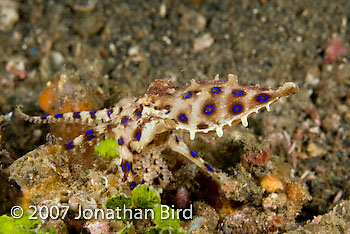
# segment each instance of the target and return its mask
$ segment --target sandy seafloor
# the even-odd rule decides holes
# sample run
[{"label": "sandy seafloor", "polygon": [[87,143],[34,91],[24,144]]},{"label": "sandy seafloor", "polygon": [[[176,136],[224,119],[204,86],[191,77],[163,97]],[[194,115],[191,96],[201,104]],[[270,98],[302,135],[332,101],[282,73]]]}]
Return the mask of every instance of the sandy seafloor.
[{"label": "sandy seafloor", "polygon": [[[48,83],[59,79],[59,74],[70,73],[74,92],[81,92],[80,98],[88,97],[92,108],[97,109],[112,106],[122,97],[143,94],[154,79],[168,79],[179,85],[183,85],[192,79],[201,80],[213,79],[217,73],[224,79],[231,73],[236,74],[241,84],[268,86],[276,88],[288,81],[294,82],[301,88],[299,93],[272,106],[271,112],[263,112],[249,119],[249,133],[272,147],[273,154],[292,168],[293,177],[301,179],[313,199],[304,203],[293,228],[281,231],[303,230],[303,226],[308,222],[318,223],[313,217],[329,213],[339,202],[346,211],[350,208],[348,202],[350,194],[349,172],[350,168],[350,78],[349,47],[350,31],[349,26],[350,2],[346,0],[327,1],[323,0],[266,0],[216,1],[197,0],[187,1],[109,1],[105,0],[51,1],[35,0],[23,1],[1,0],[0,8],[0,114],[5,115],[15,109],[16,105],[22,104],[26,113],[37,115],[45,113],[39,106],[38,97]],[[1,125],[1,143],[0,165],[4,170],[16,159],[48,141],[49,126],[26,123],[15,116],[10,121]],[[9,208],[17,202],[21,194],[14,182],[8,182],[8,174],[1,173],[0,214],[9,213]],[[327,230],[336,233],[350,233],[348,210],[326,222]],[[309,228],[310,233],[321,232],[322,228]],[[223,233],[229,229],[216,228]],[[243,128],[240,123],[236,128]]]}]

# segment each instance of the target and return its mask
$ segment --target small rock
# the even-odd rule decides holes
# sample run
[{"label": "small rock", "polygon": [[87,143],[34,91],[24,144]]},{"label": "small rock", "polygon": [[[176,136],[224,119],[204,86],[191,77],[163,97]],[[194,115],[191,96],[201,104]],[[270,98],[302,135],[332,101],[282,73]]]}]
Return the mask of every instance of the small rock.
[{"label": "small rock", "polygon": [[214,40],[211,36],[211,35],[207,33],[200,37],[195,39],[194,42],[194,46],[193,44],[194,51],[199,51],[208,48],[213,44]]},{"label": "small rock", "polygon": [[18,57],[14,57],[7,61],[5,66],[7,72],[14,75],[19,78],[24,79],[26,78],[27,72],[25,67],[26,61],[24,58]]},{"label": "small rock", "polygon": [[15,23],[19,20],[19,16],[18,11],[16,4],[12,3],[7,3],[9,4],[0,4],[0,31],[10,31]]},{"label": "small rock", "polygon": [[188,230],[188,233],[213,233],[215,229],[217,226],[219,220],[219,216],[216,212],[215,209],[208,205],[203,202],[195,202],[194,205],[194,209],[196,214],[196,218],[195,218],[189,222]]},{"label": "small rock", "polygon": [[184,209],[188,207],[190,200],[190,193],[186,187],[182,186],[178,188],[175,197],[176,207],[179,208]]},{"label": "small rock", "polygon": [[87,14],[86,16],[80,17],[76,20],[74,22],[73,26],[76,31],[82,36],[88,38],[86,37],[92,36],[98,33],[104,27],[105,21],[105,17],[103,13],[98,12],[96,13]]},{"label": "small rock", "polygon": [[68,202],[69,205],[71,210],[77,213],[80,206],[82,210],[89,209],[95,209],[97,208],[97,204],[95,200],[87,194],[83,192],[77,192],[77,193],[70,197],[69,201]]},{"label": "small rock", "polygon": [[101,220],[103,221],[97,220],[90,220],[86,223],[85,223],[84,227],[88,229],[90,234],[108,234],[112,233],[110,230],[110,226],[108,221],[106,220]]},{"label": "small rock", "polygon": [[77,0],[72,2],[74,2],[74,4],[72,3],[71,5],[74,10],[80,12],[90,12],[94,10],[96,8],[97,0]]},{"label": "small rock", "polygon": [[334,38],[329,41],[326,48],[324,58],[323,56],[323,61],[326,63],[330,63],[334,62],[339,58],[344,55],[345,55],[346,51],[345,47],[344,47],[343,43],[340,39],[336,38]]},{"label": "small rock", "polygon": [[53,65],[57,68],[61,65],[63,64],[64,60],[64,56],[59,52],[53,51],[51,54],[51,58]]},{"label": "small rock", "polygon": [[196,33],[203,30],[206,26],[206,19],[204,16],[197,12],[193,11],[188,11],[184,13],[181,19],[181,27],[185,30],[189,31],[193,31]]},{"label": "small rock", "polygon": [[163,2],[160,6],[159,13],[161,18],[165,18],[167,11],[166,4],[164,3]]},{"label": "small rock", "polygon": [[338,114],[334,113],[333,113],[329,115],[328,115],[323,119],[322,124],[322,128],[327,131],[337,131],[339,129],[341,122],[340,123],[341,118]]},{"label": "small rock", "polygon": [[262,204],[265,210],[269,209],[276,210],[277,208],[281,208],[285,206],[287,201],[287,198],[285,194],[281,193],[271,193],[263,200]]},{"label": "small rock", "polygon": [[319,84],[320,80],[319,75],[320,77],[320,72],[318,67],[316,66],[313,67],[309,69],[305,78],[305,82],[310,85],[313,86],[315,86]]},{"label": "small rock", "polygon": [[315,157],[320,156],[326,154],[327,151],[321,147],[314,143],[309,143],[307,147],[307,151],[310,157]]},{"label": "small rock", "polygon": [[135,56],[139,55],[139,47],[137,46],[133,46],[129,48],[128,53],[130,56]]}]

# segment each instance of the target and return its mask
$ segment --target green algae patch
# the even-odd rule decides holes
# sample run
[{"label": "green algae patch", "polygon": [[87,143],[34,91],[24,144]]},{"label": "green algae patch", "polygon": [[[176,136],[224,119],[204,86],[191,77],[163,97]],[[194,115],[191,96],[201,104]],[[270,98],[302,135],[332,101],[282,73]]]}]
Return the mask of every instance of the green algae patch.
[{"label": "green algae patch", "polygon": [[[156,225],[155,227],[167,233],[167,229],[168,230],[174,231],[168,233],[184,233],[180,229],[180,221],[178,218],[175,210],[168,206],[162,205],[163,206],[158,206],[153,209],[155,214],[154,222]],[[162,211],[166,211],[169,215],[168,217],[164,217],[164,215],[162,215]]]},{"label": "green algae patch", "polygon": [[114,195],[107,199],[105,206],[109,209],[117,209],[118,207],[121,209],[126,208],[130,208],[132,205],[132,198],[123,194],[119,194],[121,195]]},{"label": "green algae patch", "polygon": [[[132,197],[127,196],[123,194],[111,196],[112,197],[108,198],[105,204],[108,209],[115,209],[120,208],[131,209],[134,211],[139,210],[143,210],[150,209],[154,215],[154,218],[152,215],[152,222],[156,225],[150,227],[143,233],[148,234],[184,234],[185,232],[180,226],[180,221],[177,216],[176,212],[170,207],[165,205],[161,205],[161,201],[159,193],[151,189],[146,185],[138,185],[133,189],[132,193]],[[128,233],[134,229],[134,225],[138,225],[137,224],[139,220],[136,218],[126,219],[124,216],[122,219],[124,223],[125,227],[117,234],[124,234]],[[168,217],[163,217],[165,213],[169,213]],[[122,209],[120,213],[124,212]]]},{"label": "green algae patch", "polygon": [[112,139],[108,139],[100,142],[99,145],[95,146],[94,149],[95,154],[105,159],[110,159],[115,157],[119,157],[119,152],[118,154],[117,149],[118,145],[116,141]]},{"label": "green algae patch", "polygon": [[151,209],[155,207],[155,205],[156,205],[160,204],[161,200],[159,194],[155,191],[151,189],[149,189],[147,185],[139,185],[133,189],[132,193],[134,206],[138,208],[147,209]]},{"label": "green algae patch", "polygon": [[38,219],[33,220],[28,218],[33,214],[26,212],[25,212],[22,217],[17,219],[4,215],[0,216],[0,234],[10,234],[8,233],[15,234],[57,234],[50,228],[46,228],[38,230],[41,224],[40,220]]},{"label": "green algae patch", "polygon": [[[124,209],[128,209],[132,207],[132,198],[123,194],[119,194],[121,195],[114,195],[107,199],[105,205],[107,209],[111,209],[115,210],[116,209],[120,210],[120,214],[122,214],[124,213]],[[118,218],[117,214],[115,218],[117,220],[121,220],[125,223],[127,223],[128,219],[127,217],[124,217],[124,215],[119,216]]]},{"label": "green algae patch", "polygon": [[[184,234],[185,232],[180,226],[180,221],[176,216],[176,211],[171,208],[171,207],[164,205],[157,205],[157,206],[153,208],[154,214],[155,216],[153,222],[154,222],[156,226],[153,226],[148,229],[143,233],[148,234],[159,234],[157,233],[164,234]],[[164,216],[164,212],[165,212],[170,215],[168,217]]]}]

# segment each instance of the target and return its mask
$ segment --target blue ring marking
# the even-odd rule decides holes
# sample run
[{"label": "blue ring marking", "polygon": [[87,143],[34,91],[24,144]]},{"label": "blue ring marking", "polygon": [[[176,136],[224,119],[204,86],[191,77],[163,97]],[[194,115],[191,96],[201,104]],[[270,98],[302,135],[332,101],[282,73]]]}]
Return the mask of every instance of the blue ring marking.
[{"label": "blue ring marking", "polygon": [[44,115],[42,116],[41,117],[42,121],[43,120],[47,119],[47,117],[48,116]]},{"label": "blue ring marking", "polygon": [[97,111],[93,110],[89,112],[92,119],[95,119],[96,116],[95,115],[96,112]]},{"label": "blue ring marking", "polygon": [[214,108],[212,105],[207,105],[204,109],[204,113],[207,114],[209,114],[213,112]]},{"label": "blue ring marking", "polygon": [[131,167],[129,163],[127,162],[124,163],[125,168],[125,170],[127,165],[127,170],[129,171]]},{"label": "blue ring marking", "polygon": [[157,110],[157,107],[155,105],[154,110]]},{"label": "blue ring marking", "polygon": [[234,111],[232,112],[239,113],[242,109],[243,108],[239,105],[235,105],[236,106],[233,106],[232,110]]},{"label": "blue ring marking", "polygon": [[243,91],[241,90],[234,90],[233,93],[235,96],[239,96],[243,95]]},{"label": "blue ring marking", "polygon": [[141,135],[138,131],[136,134],[136,139],[139,140],[140,140]]},{"label": "blue ring marking", "polygon": [[63,114],[61,113],[59,113],[55,115],[55,118],[62,118],[63,116]]},{"label": "blue ring marking", "polygon": [[91,137],[93,133],[91,129],[87,131],[86,131],[85,135],[89,137],[90,135]]},{"label": "blue ring marking", "polygon": [[176,140],[176,142],[179,142],[179,140],[177,136],[175,136]]},{"label": "blue ring marking", "polygon": [[205,165],[206,167],[209,171],[213,171],[213,169],[210,165],[206,163]]},{"label": "blue ring marking", "polygon": [[137,186],[136,182],[132,182],[131,185],[131,190],[132,190]]},{"label": "blue ring marking", "polygon": [[72,145],[72,141],[70,141],[66,143],[65,144],[67,148],[67,149],[71,149],[72,147],[71,143]]},{"label": "blue ring marking", "polygon": [[191,155],[194,157],[198,157],[197,153],[193,150],[191,149],[190,148]]},{"label": "blue ring marking", "polygon": [[140,183],[140,184],[144,184],[145,183],[143,179],[142,179]]},{"label": "blue ring marking", "polygon": [[110,116],[113,112],[113,110],[109,110],[107,113],[108,117],[110,117]]},{"label": "blue ring marking", "polygon": [[118,144],[121,145],[123,144],[123,139],[121,138],[118,139]]},{"label": "blue ring marking", "polygon": [[170,129],[169,134],[172,134],[173,132],[173,130],[171,130]]},{"label": "blue ring marking", "polygon": [[190,94],[192,93],[188,92],[184,94],[183,97],[185,99],[190,97],[192,95]]},{"label": "blue ring marking", "polygon": [[124,167],[125,166],[121,165],[122,170],[124,173]]},{"label": "blue ring marking", "polygon": [[178,87],[172,87],[176,90],[180,88]]},{"label": "blue ring marking", "polygon": [[148,173],[148,169],[146,167],[145,172],[146,173]]},{"label": "blue ring marking", "polygon": [[257,100],[261,102],[265,102],[269,97],[265,94],[262,94],[258,96],[257,99]]},{"label": "blue ring marking", "polygon": [[185,122],[187,119],[187,117],[183,114],[178,118],[183,122]]},{"label": "blue ring marking", "polygon": [[217,87],[213,87],[215,88],[212,88],[212,93],[214,93],[214,94],[219,92],[221,90]]},{"label": "blue ring marking", "polygon": [[126,124],[128,121],[127,117],[126,119],[125,117],[122,121],[123,125],[126,126]]},{"label": "blue ring marking", "polygon": [[74,118],[80,118],[80,112],[74,112],[73,115]]},{"label": "blue ring marking", "polygon": [[165,109],[167,109],[167,111],[170,107],[168,104],[166,107],[165,105]]},{"label": "blue ring marking", "polygon": [[137,112],[137,116],[141,116],[141,112],[139,112],[141,111]]}]

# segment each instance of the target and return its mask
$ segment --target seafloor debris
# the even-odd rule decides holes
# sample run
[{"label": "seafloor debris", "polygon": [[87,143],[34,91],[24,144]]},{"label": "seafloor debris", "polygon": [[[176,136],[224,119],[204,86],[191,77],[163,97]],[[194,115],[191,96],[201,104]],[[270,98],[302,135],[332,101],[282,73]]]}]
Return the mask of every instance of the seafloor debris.
[{"label": "seafloor debris", "polygon": [[313,220],[307,222],[307,224],[302,227],[300,227],[295,230],[287,232],[289,234],[324,233],[350,233],[350,225],[349,221],[350,217],[350,200],[344,200],[333,208],[332,210],[327,213],[323,215],[314,216]]}]

